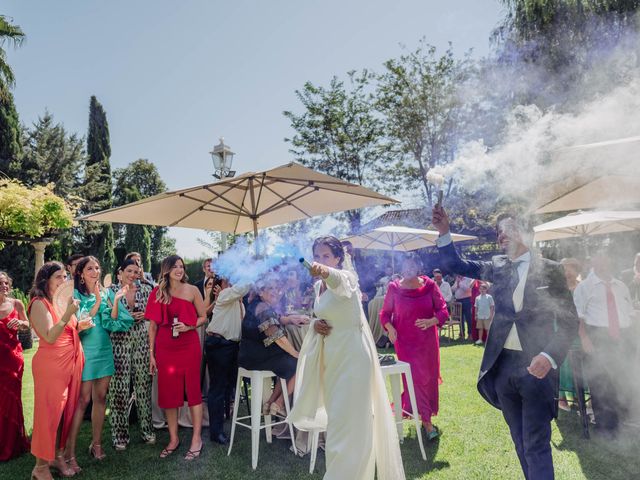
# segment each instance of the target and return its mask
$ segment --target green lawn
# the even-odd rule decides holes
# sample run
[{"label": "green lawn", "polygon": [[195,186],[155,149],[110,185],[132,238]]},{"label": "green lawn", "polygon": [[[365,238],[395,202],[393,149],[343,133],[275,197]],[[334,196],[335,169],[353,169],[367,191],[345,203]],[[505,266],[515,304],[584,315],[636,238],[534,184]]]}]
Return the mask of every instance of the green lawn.
[{"label": "green lawn", "polygon": [[[440,415],[434,420],[444,435],[438,441],[427,444],[427,462],[421,459],[414,429],[405,424],[406,437],[401,449],[408,479],[518,479],[522,477],[507,429],[499,412],[486,404],[475,390],[475,380],[483,349],[469,344],[445,345],[442,349],[442,377]],[[88,422],[82,427],[78,460],[84,468],[81,478],[88,479],[140,478],[149,479],[269,479],[321,479],[324,471],[324,455],[319,452],[315,475],[308,475],[308,458],[296,458],[288,450],[289,442],[275,440],[270,446],[262,439],[258,468],[254,473],[250,466],[250,432],[243,428],[238,428],[232,457],[226,457],[226,448],[207,442],[201,459],[187,464],[180,455],[163,461],[157,458],[161,445],[168,440],[166,430],[159,433],[159,446],[149,446],[134,443],[126,452],[116,452],[107,447],[108,458],[104,462],[90,461],[87,450],[90,428]],[[628,432],[624,439],[613,442],[597,439],[583,440],[577,415],[562,412],[559,421],[554,423],[552,440],[556,477],[563,480],[584,479],[631,479],[640,477],[640,448],[636,432]],[[26,478],[33,464],[31,455],[24,456],[0,466],[0,480]],[[32,378],[30,373],[31,351],[26,356],[26,370],[23,395],[26,421],[30,431],[33,411]],[[188,443],[190,430],[183,429],[181,433],[183,455]],[[108,445],[109,434],[107,422],[103,444]]]}]

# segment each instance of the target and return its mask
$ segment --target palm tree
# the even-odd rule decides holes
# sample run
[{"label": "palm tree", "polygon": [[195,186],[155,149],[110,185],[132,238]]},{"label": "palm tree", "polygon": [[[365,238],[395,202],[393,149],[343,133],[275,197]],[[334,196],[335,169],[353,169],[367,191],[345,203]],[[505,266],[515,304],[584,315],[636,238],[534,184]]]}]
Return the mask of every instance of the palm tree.
[{"label": "palm tree", "polygon": [[15,78],[12,70],[6,59],[6,53],[3,47],[4,47],[5,43],[11,44],[15,47],[21,46],[25,38],[25,34],[20,27],[11,23],[11,19],[3,15],[0,15],[0,89],[3,90],[8,87],[12,87],[15,83]]}]

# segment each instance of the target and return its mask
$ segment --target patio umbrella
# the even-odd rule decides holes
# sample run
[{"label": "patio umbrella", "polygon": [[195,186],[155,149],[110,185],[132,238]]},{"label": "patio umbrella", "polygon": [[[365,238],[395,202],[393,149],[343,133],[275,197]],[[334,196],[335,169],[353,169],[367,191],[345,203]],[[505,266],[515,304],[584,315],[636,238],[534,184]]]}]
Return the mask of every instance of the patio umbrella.
[{"label": "patio umbrella", "polygon": [[[377,228],[369,232],[344,238],[342,241],[350,241],[354,248],[385,250],[394,252],[398,251],[403,252],[411,251],[432,246],[434,246],[439,235],[438,231],[425,230],[392,225]],[[452,238],[454,242],[473,240],[477,238],[475,236],[452,234]],[[392,252],[392,267],[395,267],[394,262],[394,257]]]},{"label": "patio umbrella", "polygon": [[543,241],[577,237],[583,238],[593,235],[634,231],[640,229],[640,211],[604,211],[582,212],[580,211],[534,227],[534,241]]},{"label": "patio umbrella", "polygon": [[184,227],[219,231],[236,234],[253,231],[257,238],[258,229],[287,223],[293,221],[336,212],[399,202],[362,186],[350,183],[310,169],[296,163],[290,163],[266,171],[246,173],[234,178],[227,178],[217,182],[159,194],[130,204],[83,216],[78,220],[131,224]]},{"label": "patio umbrella", "polygon": [[640,143],[640,136],[562,148],[553,153],[553,162],[560,167],[554,170],[559,178],[544,189],[540,190],[535,203],[537,213],[544,213],[592,209],[610,209],[614,208],[625,209],[640,207]]}]

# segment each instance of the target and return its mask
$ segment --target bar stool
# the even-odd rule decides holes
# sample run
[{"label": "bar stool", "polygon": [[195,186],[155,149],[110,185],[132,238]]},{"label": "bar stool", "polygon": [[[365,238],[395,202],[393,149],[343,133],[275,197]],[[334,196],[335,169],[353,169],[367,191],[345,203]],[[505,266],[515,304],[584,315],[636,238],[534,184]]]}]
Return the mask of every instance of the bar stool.
[{"label": "bar stool", "polygon": [[[404,439],[403,422],[403,413],[408,415],[413,419],[416,429],[419,444],[423,460],[427,461],[421,433],[421,422],[419,418],[418,413],[414,387],[410,366],[408,363],[401,361],[396,361],[396,363],[388,365],[381,366],[382,372],[385,377],[389,377],[390,381],[394,405],[395,417],[399,439],[402,444]],[[402,405],[401,394],[402,374],[405,378],[411,403],[412,412],[402,411]]]},{"label": "bar stool", "polygon": [[[260,430],[264,428],[266,437],[267,443],[272,443],[272,437],[271,428],[276,425],[287,423],[285,419],[272,423],[271,415],[262,415],[263,383],[265,379],[271,379],[277,376],[271,371],[249,370],[240,367],[238,370],[238,376],[236,388],[228,456],[230,455],[233,446],[236,424],[250,429],[252,441],[252,468],[256,470],[258,461]],[[250,415],[238,417],[239,398],[242,381],[247,378],[251,381]],[[289,399],[287,393],[287,387],[285,379],[280,379],[283,393],[286,413],[289,415],[290,411]],[[295,438],[292,425],[288,423],[294,453],[296,453]],[[250,425],[241,421],[246,419],[250,419]],[[261,420],[261,416],[264,416],[264,424]]]},{"label": "bar stool", "polygon": [[[395,417],[399,440],[402,444],[404,439],[403,422],[403,412],[412,417],[415,425],[419,444],[423,460],[427,460],[421,433],[421,423],[417,413],[417,406],[413,381],[409,364],[401,361],[397,361],[393,364],[380,366],[384,377],[389,377],[391,385],[394,404]],[[313,473],[316,461],[319,439],[319,435],[323,430],[319,429],[309,430],[309,438],[311,459],[309,473]],[[405,375],[409,395],[413,413],[407,412],[402,410],[401,392],[401,385],[402,375]]]}]

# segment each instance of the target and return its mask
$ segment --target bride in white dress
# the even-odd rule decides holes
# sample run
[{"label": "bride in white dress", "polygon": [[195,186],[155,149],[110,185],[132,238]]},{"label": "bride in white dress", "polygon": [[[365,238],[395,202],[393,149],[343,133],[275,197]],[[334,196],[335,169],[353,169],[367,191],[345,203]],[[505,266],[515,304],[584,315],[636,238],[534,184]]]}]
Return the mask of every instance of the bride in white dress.
[{"label": "bride in white dress", "polygon": [[324,480],[373,480],[376,470],[378,480],[404,480],[405,478],[396,430],[374,342],[363,311],[357,277],[351,266],[350,258],[344,251],[339,240],[334,237],[319,237],[313,244],[314,262],[310,270],[312,276],[321,278],[315,285],[314,313],[317,319],[304,340],[299,356],[293,409],[288,419],[300,430],[326,429],[326,442],[325,446],[326,468]]}]

